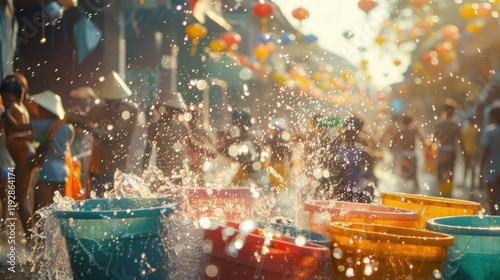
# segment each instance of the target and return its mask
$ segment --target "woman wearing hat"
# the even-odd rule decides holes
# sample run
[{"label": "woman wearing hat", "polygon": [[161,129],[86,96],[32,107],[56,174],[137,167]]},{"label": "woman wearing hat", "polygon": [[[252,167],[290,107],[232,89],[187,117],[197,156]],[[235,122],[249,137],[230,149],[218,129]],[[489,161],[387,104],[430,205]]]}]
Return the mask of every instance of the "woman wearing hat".
[{"label": "woman wearing hat", "polygon": [[32,96],[31,101],[38,105],[38,110],[40,119],[32,121],[32,128],[39,141],[46,141],[44,159],[40,166],[39,175],[36,183],[34,201],[35,199],[34,212],[53,203],[54,195],[57,190],[63,196],[65,189],[66,181],[69,175],[69,171],[65,161],[67,154],[68,147],[73,140],[74,134],[74,130],[73,126],[65,122],[65,112],[63,108],[60,96],[48,90]]}]

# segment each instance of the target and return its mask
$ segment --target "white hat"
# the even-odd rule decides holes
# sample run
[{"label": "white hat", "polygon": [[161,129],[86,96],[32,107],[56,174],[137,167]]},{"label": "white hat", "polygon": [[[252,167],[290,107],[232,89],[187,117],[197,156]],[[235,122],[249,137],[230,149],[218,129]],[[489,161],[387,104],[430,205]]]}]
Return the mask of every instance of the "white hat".
[{"label": "white hat", "polygon": [[180,93],[164,92],[162,92],[158,102],[159,105],[163,105],[171,108],[184,110],[186,109],[186,105]]},{"label": "white hat", "polygon": [[50,112],[54,114],[61,119],[63,119],[65,115],[65,110],[64,110],[60,96],[49,90],[45,91],[31,96],[31,101],[35,103],[44,108]]},{"label": "white hat", "polygon": [[115,71],[112,71],[105,79],[102,83],[98,84],[96,91],[99,98],[111,100],[116,99],[120,99],[128,97],[132,94],[131,90],[129,88],[121,78]]},{"label": "white hat", "polygon": [[87,86],[83,86],[85,87],[80,87],[71,91],[70,94],[71,97],[76,98],[85,99],[92,98],[96,99],[98,98],[96,94],[93,89]]}]

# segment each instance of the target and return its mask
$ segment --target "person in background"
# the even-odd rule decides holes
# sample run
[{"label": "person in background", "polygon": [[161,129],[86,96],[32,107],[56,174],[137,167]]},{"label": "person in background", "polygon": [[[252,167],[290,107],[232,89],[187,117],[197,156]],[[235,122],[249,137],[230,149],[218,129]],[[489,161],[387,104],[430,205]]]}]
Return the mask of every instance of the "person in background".
[{"label": "person in background", "polygon": [[29,112],[24,105],[24,101],[28,86],[24,81],[26,80],[22,74],[17,73],[13,73],[4,78],[0,87],[0,94],[6,111],[2,114],[0,122],[7,140],[7,148],[11,156],[15,163],[15,195],[18,205],[18,212],[25,234],[26,240],[31,244],[31,230],[34,225],[32,208],[29,202],[30,184],[30,176],[32,169],[31,161],[35,154],[35,149],[31,146],[31,142],[21,137],[32,133],[31,128]]},{"label": "person in background", "polygon": [[290,167],[292,153],[289,144],[290,138],[290,134],[287,130],[287,126],[285,120],[280,118],[275,118],[270,121],[269,128],[272,129],[272,136],[266,142],[270,149],[270,163],[268,168],[269,178],[271,182],[275,187],[277,192],[285,190],[287,183],[287,171]]},{"label": "person in background", "polygon": [[[3,233],[7,217],[8,201],[8,195],[9,185],[8,181],[9,177],[9,172],[12,172],[15,167],[15,163],[10,154],[7,148],[5,133],[2,129],[0,132],[0,197],[2,210],[2,214],[0,224],[0,229]],[[0,115],[6,111],[2,103],[0,106]]]},{"label": "person in background", "polygon": [[116,171],[128,172],[129,165],[128,156],[132,138],[138,122],[138,109],[136,104],[126,100],[132,93],[125,83],[116,72],[112,71],[98,87],[96,91],[97,95],[100,99],[93,105],[87,113],[83,112],[75,114],[68,118],[68,122],[74,125],[75,127],[84,129],[93,136],[92,149],[87,173],[86,196],[90,198],[95,191],[95,196],[99,198],[104,197],[107,191],[111,191],[114,187],[114,175]]},{"label": "person in background", "polygon": [[482,157],[480,163],[480,168],[482,176],[488,190],[488,198],[491,215],[498,215],[499,211],[500,195],[500,107],[493,107],[489,112],[490,125],[486,127],[481,138]]},{"label": "person in background", "polygon": [[405,192],[412,193],[419,193],[419,188],[417,176],[417,171],[416,140],[420,140],[422,144],[426,140],[421,129],[413,125],[413,117],[407,113],[402,115],[401,120],[401,127],[392,138],[392,142],[394,146],[397,165],[398,167],[398,173],[400,177],[406,181],[410,180],[413,181],[414,185],[412,189],[407,188]]},{"label": "person in background", "polygon": [[34,212],[44,207],[51,205],[54,201],[54,194],[56,191],[64,196],[65,186],[69,175],[69,171],[66,165],[66,160],[68,148],[73,140],[74,134],[74,130],[72,125],[66,123],[65,116],[65,112],[59,95],[47,90],[41,93],[37,94],[31,96],[31,100],[39,106],[38,111],[41,119],[32,121],[33,134],[38,137],[48,137],[47,147],[44,160],[40,167],[39,173],[35,188],[34,205]]},{"label": "person in background", "polygon": [[155,147],[156,155],[156,160],[155,164],[171,182],[178,186],[182,185],[183,176],[188,171],[187,152],[186,144],[189,138],[188,129],[186,123],[179,121],[179,114],[186,110],[186,106],[180,94],[166,93],[154,108],[160,112],[160,118],[151,124],[148,128],[146,147],[143,159],[143,166],[144,170],[148,169],[153,150]]},{"label": "person in background", "polygon": [[437,171],[439,188],[443,196],[450,196],[453,188],[453,176],[456,159],[457,146],[460,145],[461,150],[463,150],[463,143],[460,131],[460,126],[455,117],[455,114],[457,107],[455,100],[447,99],[442,111],[442,119],[434,126],[434,135],[439,144],[437,158]]},{"label": "person in background", "polygon": [[465,168],[463,180],[464,184],[466,184],[468,174],[470,174],[471,182],[471,187],[474,187],[475,183],[476,173],[476,167],[479,154],[480,128],[476,115],[472,114],[474,115],[469,115],[467,119],[463,122],[461,132],[463,141]]},{"label": "person in background", "polygon": [[229,131],[225,133],[219,143],[219,152],[237,161],[240,165],[239,170],[233,178],[232,185],[239,186],[246,182],[257,170],[255,168],[254,163],[259,163],[261,149],[256,140],[252,135],[250,130],[252,126],[252,119],[251,114],[244,110],[238,109],[233,111],[232,116],[232,125]]}]

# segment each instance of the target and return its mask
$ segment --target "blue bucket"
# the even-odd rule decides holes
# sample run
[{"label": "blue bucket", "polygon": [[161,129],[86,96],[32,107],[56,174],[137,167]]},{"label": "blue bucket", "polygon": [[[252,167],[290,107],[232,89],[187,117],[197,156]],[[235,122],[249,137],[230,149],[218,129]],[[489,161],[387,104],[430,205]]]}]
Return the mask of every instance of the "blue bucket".
[{"label": "blue bucket", "polygon": [[74,279],[155,279],[162,280],[168,278],[165,249],[161,238],[163,233],[162,217],[167,216],[174,212],[177,204],[171,200],[165,199],[123,198],[121,199],[93,199],[74,202],[71,210],[63,211],[55,211],[54,216],[59,219],[62,233],[65,239]]},{"label": "blue bucket", "polygon": [[448,248],[448,256],[443,268],[443,272],[446,279],[470,279],[474,280],[495,279],[499,279],[500,275],[500,216],[453,216],[448,217],[429,219],[426,223],[426,229],[437,232],[448,234],[455,237],[455,245]]},{"label": "blue bucket", "polygon": [[270,228],[280,233],[281,235],[293,238],[296,238],[300,236],[304,237],[306,240],[308,242],[327,247],[331,250],[332,246],[331,239],[322,234],[311,231],[304,229],[300,229],[296,227],[282,224],[275,223],[271,223],[268,227],[265,227],[265,225],[261,224],[262,228],[266,228]]}]

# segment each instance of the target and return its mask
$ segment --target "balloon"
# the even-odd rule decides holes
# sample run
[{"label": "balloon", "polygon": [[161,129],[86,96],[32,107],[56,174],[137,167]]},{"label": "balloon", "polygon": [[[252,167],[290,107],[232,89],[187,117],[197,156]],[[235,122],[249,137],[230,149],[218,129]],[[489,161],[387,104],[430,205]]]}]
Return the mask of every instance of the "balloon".
[{"label": "balloon", "polygon": [[228,32],[224,32],[221,36],[221,38],[226,44],[230,46],[233,45],[239,45],[241,42],[241,35],[235,32],[229,31]]},{"label": "balloon", "polygon": [[296,40],[296,36],[294,34],[290,33],[283,33],[280,37],[280,42],[284,45],[290,44],[291,43]]},{"label": "balloon", "polygon": [[442,27],[441,27],[439,31],[439,34],[440,32],[442,38],[447,41],[455,41],[459,39],[460,37],[460,35],[459,28],[454,25],[446,25]]},{"label": "balloon", "polygon": [[258,2],[260,3],[255,4],[253,8],[253,11],[255,15],[262,18],[263,17],[268,17],[273,14],[273,6],[268,3],[262,3]]},{"label": "balloon", "polygon": [[309,35],[305,35],[302,37],[303,41],[307,42],[308,43],[312,43],[316,41],[317,41],[318,38],[315,35],[311,34]]},{"label": "balloon", "polygon": [[309,12],[305,9],[301,7],[298,8],[293,10],[292,15],[294,18],[300,21],[301,21],[309,17]]},{"label": "balloon", "polygon": [[377,4],[377,3],[372,0],[360,0],[358,4],[358,7],[366,13],[368,14]]},{"label": "balloon", "polygon": [[347,39],[351,39],[354,35],[353,33],[349,31],[345,31],[343,34],[343,37]]},{"label": "balloon", "polygon": [[227,45],[223,40],[219,39],[216,39],[211,41],[210,40],[209,45],[210,49],[214,52],[222,52],[226,50],[227,49]]},{"label": "balloon", "polygon": [[479,7],[478,4],[474,3],[464,3],[459,9],[459,14],[465,19],[471,19],[477,16],[476,9],[480,8]]},{"label": "balloon", "polygon": [[467,24],[465,28],[470,34],[475,34],[479,32],[483,29],[485,23],[484,20],[478,19],[476,20],[474,20],[468,23]]}]

